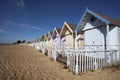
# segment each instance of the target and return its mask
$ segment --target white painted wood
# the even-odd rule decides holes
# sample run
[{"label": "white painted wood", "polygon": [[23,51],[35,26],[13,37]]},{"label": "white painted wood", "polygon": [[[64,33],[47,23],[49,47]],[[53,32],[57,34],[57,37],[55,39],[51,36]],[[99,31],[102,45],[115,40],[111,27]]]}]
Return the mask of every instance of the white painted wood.
[{"label": "white painted wood", "polygon": [[[102,28],[96,29],[88,30],[84,32],[85,40],[85,45],[86,49],[95,49],[93,50],[98,49],[99,49],[103,50],[103,46],[101,46],[105,44],[104,40],[105,42],[104,37],[105,32],[104,29],[102,34],[102,31],[99,31],[105,28],[104,27],[100,27]],[[87,24],[85,25],[87,26],[91,26],[93,25]],[[98,46],[97,47],[97,45],[98,45]]]},{"label": "white painted wood", "polygon": [[120,27],[117,27],[118,36],[117,34],[118,40],[118,48],[119,60],[120,62]]},{"label": "white painted wood", "polygon": [[[80,50],[76,49],[78,50],[72,49],[68,49],[67,52],[67,65],[71,70],[75,71],[76,74],[83,73],[81,72],[86,72],[90,70],[93,70],[102,69],[103,67],[110,66],[113,64],[117,64],[115,63],[119,60],[116,58],[120,55],[115,54],[118,53],[114,50],[106,51],[98,51],[92,50],[94,51],[88,50],[89,51],[84,50]],[[54,60],[55,61],[56,61],[57,55],[57,48],[55,47],[53,47],[52,52],[52,56]],[[34,43],[33,46],[34,44],[36,48],[39,46],[43,45],[39,43]],[[106,64],[105,59],[109,60],[108,61]],[[103,54],[105,57],[105,54],[107,54],[105,58],[104,56],[103,58]],[[45,49],[45,48],[46,47],[42,48]],[[106,65],[107,64],[109,65]]]},{"label": "white painted wood", "polygon": [[92,57],[90,57],[90,70],[92,70]]},{"label": "white painted wood", "polygon": [[86,54],[87,59],[86,57],[86,63],[87,65],[86,68],[87,66],[86,71],[88,71],[88,56]]},{"label": "white painted wood", "polygon": [[110,42],[108,41],[110,41],[109,37],[110,37],[109,29],[109,25],[107,25],[106,29],[107,27],[106,39],[107,41],[106,42],[107,50],[109,50],[110,46],[109,47]]},{"label": "white painted wood", "polygon": [[117,31],[117,27],[111,26],[110,29],[109,36],[108,40],[109,38],[109,45],[108,43],[109,49],[116,49],[117,51],[118,39],[117,33],[118,35]]},{"label": "white painted wood", "polygon": [[84,63],[84,72],[86,72],[86,53],[85,55],[84,53],[85,57],[84,60],[85,58]]},{"label": "white painted wood", "polygon": [[81,68],[82,70],[81,71],[82,73],[84,68],[83,67],[83,53],[81,57],[82,57],[82,61],[81,59],[82,63],[80,64],[82,64]]},{"label": "white painted wood", "polygon": [[76,72],[76,76],[78,73],[78,53],[76,53],[76,71],[75,69]]},{"label": "white painted wood", "polygon": [[80,72],[81,74],[81,59],[82,61],[81,56],[83,54],[79,54],[79,62]]}]

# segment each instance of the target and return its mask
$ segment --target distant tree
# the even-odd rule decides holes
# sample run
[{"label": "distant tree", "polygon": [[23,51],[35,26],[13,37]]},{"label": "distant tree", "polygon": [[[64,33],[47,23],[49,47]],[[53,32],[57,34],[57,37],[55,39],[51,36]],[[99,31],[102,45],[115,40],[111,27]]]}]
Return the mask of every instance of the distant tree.
[{"label": "distant tree", "polygon": [[21,42],[21,40],[19,40],[18,39],[17,44],[20,44]]},{"label": "distant tree", "polygon": [[22,43],[25,43],[26,41],[27,40],[23,40]]}]

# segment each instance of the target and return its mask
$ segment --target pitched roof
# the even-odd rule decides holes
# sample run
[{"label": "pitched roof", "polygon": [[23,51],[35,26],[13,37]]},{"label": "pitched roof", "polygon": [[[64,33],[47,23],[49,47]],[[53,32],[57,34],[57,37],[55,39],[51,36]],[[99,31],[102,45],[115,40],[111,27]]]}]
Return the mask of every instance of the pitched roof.
[{"label": "pitched roof", "polygon": [[120,26],[120,20],[114,19],[105,15],[100,13],[95,13],[109,21],[111,23],[109,24]]},{"label": "pitched roof", "polygon": [[80,20],[79,24],[77,25],[76,29],[77,33],[78,31],[82,31],[83,27],[85,24],[84,20],[83,20],[86,14],[89,13],[92,15],[93,15],[99,19],[103,22],[107,23],[105,24],[108,25],[106,24],[113,25],[120,26],[120,20],[117,20],[109,17],[102,14],[98,13],[95,12],[90,10],[91,9],[86,8],[86,10],[83,15],[81,19]]},{"label": "pitched roof", "polygon": [[77,25],[75,24],[67,23],[69,26],[73,31],[74,33],[74,29],[75,30]]},{"label": "pitched roof", "polygon": [[52,39],[54,40],[57,36],[57,34],[60,35],[61,30],[62,29],[58,28],[55,27],[52,34]]},{"label": "pitched roof", "polygon": [[60,35],[61,29],[60,28],[56,28],[57,31]]},{"label": "pitched roof", "polygon": [[44,34],[41,38],[43,40],[47,40],[48,38],[48,34]]},{"label": "pitched roof", "polygon": [[53,32],[48,32],[48,40],[50,40],[52,36]]},{"label": "pitched roof", "polygon": [[67,29],[69,29],[69,30],[72,34],[75,30],[77,25],[76,24],[68,23],[65,21],[61,31],[60,34],[62,36],[64,36]]},{"label": "pitched roof", "polygon": [[54,34],[52,33],[54,32],[50,32],[50,35]]}]

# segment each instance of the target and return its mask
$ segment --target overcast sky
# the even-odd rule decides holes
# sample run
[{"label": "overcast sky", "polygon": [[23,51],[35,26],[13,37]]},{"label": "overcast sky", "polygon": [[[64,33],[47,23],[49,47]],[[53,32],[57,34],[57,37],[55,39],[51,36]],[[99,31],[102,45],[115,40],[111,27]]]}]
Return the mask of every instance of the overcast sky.
[{"label": "overcast sky", "polygon": [[9,43],[14,42],[18,40],[24,40],[31,41],[37,38],[38,38],[49,31],[53,31],[54,27],[62,27],[65,20],[66,22],[78,24],[81,18],[85,11],[86,7],[86,6],[91,10],[96,12],[96,11],[111,17],[120,20],[120,0],[0,0],[0,43]]}]

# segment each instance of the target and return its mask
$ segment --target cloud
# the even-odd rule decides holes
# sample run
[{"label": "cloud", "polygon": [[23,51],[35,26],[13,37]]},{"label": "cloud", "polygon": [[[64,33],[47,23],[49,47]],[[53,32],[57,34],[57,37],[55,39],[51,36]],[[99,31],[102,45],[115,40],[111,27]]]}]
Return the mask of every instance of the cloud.
[{"label": "cloud", "polygon": [[9,33],[9,31],[2,29],[0,29],[0,33]]},{"label": "cloud", "polygon": [[38,30],[42,30],[42,28],[40,28],[40,27],[27,24],[22,24],[18,23],[8,20],[3,19],[2,21],[4,26],[7,26],[18,27],[26,29]]},{"label": "cloud", "polygon": [[23,12],[23,16],[27,19],[30,15],[30,13],[28,9],[23,0],[15,0],[15,5],[17,9],[17,10],[21,11],[22,14]]},{"label": "cloud", "polygon": [[33,26],[26,24],[17,24],[20,26],[26,28],[28,28],[36,30],[41,30],[43,29],[35,26]]},{"label": "cloud", "polygon": [[22,0],[16,0],[16,6],[19,7],[25,7],[24,1]]}]

